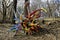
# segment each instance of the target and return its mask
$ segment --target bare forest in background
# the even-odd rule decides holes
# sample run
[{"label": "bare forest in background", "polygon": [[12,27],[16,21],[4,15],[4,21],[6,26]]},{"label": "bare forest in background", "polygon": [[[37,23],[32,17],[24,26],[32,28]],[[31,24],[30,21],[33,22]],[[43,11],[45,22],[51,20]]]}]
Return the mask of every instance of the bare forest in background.
[{"label": "bare forest in background", "polygon": [[[60,1],[54,0],[48,1],[50,0],[46,0],[46,2],[42,2],[41,0],[12,0],[14,1],[8,0],[0,0],[0,22],[7,22],[14,23],[14,20],[13,20],[15,16],[15,14],[21,13],[20,14],[25,12],[25,15],[27,15],[27,11],[28,9],[30,13],[31,12],[42,7],[46,9],[48,12],[47,13],[47,17],[60,17]],[[27,6],[23,6],[26,4],[23,4],[27,1],[29,1],[29,5]],[[28,8],[27,9],[27,7],[28,7]],[[17,14],[17,16],[18,16],[18,15]]]}]

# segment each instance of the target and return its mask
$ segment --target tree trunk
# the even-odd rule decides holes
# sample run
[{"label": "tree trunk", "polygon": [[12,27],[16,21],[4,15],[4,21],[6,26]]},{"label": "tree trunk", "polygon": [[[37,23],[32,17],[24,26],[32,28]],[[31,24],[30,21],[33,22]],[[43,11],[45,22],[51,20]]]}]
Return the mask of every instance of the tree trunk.
[{"label": "tree trunk", "polygon": [[[17,1],[18,0],[13,0],[13,8],[15,13],[16,13]],[[13,22],[15,25],[15,19],[14,21],[15,16],[13,12]]]},{"label": "tree trunk", "polygon": [[25,17],[28,16],[28,11],[29,5],[29,3],[30,5],[29,0],[25,0],[24,12]]},{"label": "tree trunk", "polygon": [[13,0],[13,4],[15,12],[16,12],[17,2],[17,0]]},{"label": "tree trunk", "polygon": [[49,12],[49,17],[52,17],[52,14],[51,9],[49,3],[49,1],[47,0],[48,10],[49,8],[48,14]]},{"label": "tree trunk", "polygon": [[3,8],[3,22],[7,21],[6,20],[6,4],[5,0],[3,0],[2,4]]}]

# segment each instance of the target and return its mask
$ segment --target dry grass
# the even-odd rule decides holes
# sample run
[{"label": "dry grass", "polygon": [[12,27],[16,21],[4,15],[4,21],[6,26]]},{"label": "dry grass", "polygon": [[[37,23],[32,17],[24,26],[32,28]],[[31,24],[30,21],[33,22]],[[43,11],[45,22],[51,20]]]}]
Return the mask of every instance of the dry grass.
[{"label": "dry grass", "polygon": [[[46,26],[47,30],[45,28],[44,31],[42,31],[36,34],[32,35],[27,35],[20,33],[18,34],[20,35],[14,36],[15,32],[8,32],[10,33],[7,32],[10,27],[9,26],[13,25],[11,24],[0,24],[0,40],[56,40],[56,38],[59,40],[60,40],[60,32],[59,34],[60,30],[59,27],[60,29],[60,22],[55,23],[57,24],[54,23],[51,25],[47,27]],[[4,26],[3,27],[3,25],[4,25]],[[6,28],[6,26],[7,26],[7,27]],[[56,28],[55,29],[55,27],[56,27]]]}]

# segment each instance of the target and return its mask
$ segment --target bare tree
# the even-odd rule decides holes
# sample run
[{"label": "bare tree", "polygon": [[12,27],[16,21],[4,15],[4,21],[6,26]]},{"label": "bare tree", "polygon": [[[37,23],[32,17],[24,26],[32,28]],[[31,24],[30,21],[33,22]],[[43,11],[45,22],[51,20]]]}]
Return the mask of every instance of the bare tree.
[{"label": "bare tree", "polygon": [[[12,17],[13,20],[15,18],[14,12],[16,12],[16,7],[17,7],[17,0],[13,0],[13,2],[10,3],[9,2],[7,3],[7,1],[6,0],[2,0],[2,8],[3,8],[3,12],[0,13],[3,13],[3,22],[6,22],[7,18],[8,15],[7,14],[10,14],[9,16],[11,16],[12,13],[13,16]],[[12,11],[11,10],[13,9],[14,10],[14,12]],[[8,9],[11,9],[8,11]],[[14,20],[13,22],[15,22]],[[12,3],[13,3],[13,6]],[[10,1],[8,0],[8,1]],[[12,7],[12,8],[11,8]],[[9,13],[10,12],[10,13]]]},{"label": "bare tree", "polygon": [[57,8],[58,11],[59,9],[59,4],[60,6],[59,2],[57,3],[56,4],[55,0],[51,0],[53,1],[50,1],[49,8],[50,6],[51,11],[50,15],[53,17],[55,16],[53,16]]},{"label": "bare tree", "polygon": [[49,1],[47,0],[47,3],[49,11],[48,12],[50,18],[52,15],[51,9],[50,6]]}]

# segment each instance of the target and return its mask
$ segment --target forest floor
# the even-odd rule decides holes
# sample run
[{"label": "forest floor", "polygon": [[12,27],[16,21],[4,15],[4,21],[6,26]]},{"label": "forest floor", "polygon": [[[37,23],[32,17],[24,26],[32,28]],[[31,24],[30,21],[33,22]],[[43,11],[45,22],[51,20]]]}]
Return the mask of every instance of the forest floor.
[{"label": "forest floor", "polygon": [[49,26],[45,26],[47,27],[42,29],[44,30],[36,34],[32,35],[26,35],[22,33],[18,33],[20,34],[16,36],[14,36],[15,32],[8,32],[8,31],[10,28],[12,24],[0,24],[0,40],[60,40],[60,32],[59,34],[60,30],[60,22],[56,22],[58,23],[53,23],[53,24]]}]

